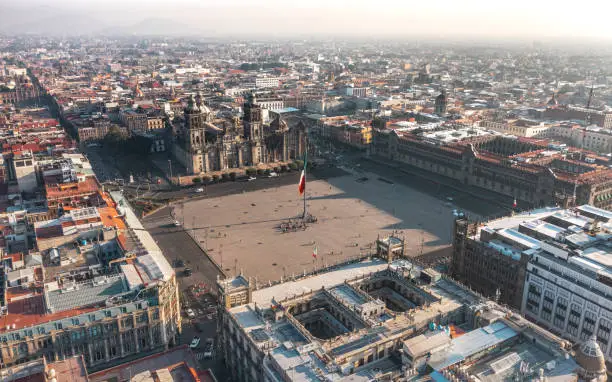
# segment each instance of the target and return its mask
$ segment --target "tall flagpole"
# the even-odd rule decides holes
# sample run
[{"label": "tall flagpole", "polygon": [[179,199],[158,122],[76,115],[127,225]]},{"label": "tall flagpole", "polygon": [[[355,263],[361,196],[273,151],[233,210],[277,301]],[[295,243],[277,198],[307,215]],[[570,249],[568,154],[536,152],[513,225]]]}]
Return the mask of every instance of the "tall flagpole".
[{"label": "tall flagpole", "polygon": [[305,186],[303,196],[303,217],[301,218],[305,219],[306,217],[306,178],[307,158],[308,144],[307,133],[305,136],[305,143],[304,162],[304,166],[303,170],[304,174],[304,182]]}]

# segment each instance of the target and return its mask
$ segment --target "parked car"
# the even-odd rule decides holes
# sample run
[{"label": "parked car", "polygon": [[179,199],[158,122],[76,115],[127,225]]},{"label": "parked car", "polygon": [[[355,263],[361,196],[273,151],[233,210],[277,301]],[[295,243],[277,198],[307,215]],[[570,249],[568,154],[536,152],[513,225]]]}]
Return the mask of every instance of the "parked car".
[{"label": "parked car", "polygon": [[190,308],[186,310],[187,316],[190,318],[195,318],[195,314],[194,311]]},{"label": "parked car", "polygon": [[277,177],[278,177],[278,173],[274,172],[270,172],[269,176],[270,178]]},{"label": "parked car", "polygon": [[204,189],[202,188],[198,188],[194,191],[197,193],[203,193],[204,191]]},{"label": "parked car", "polygon": [[175,267],[184,267],[184,261],[180,259],[177,259],[175,262]]},{"label": "parked car", "polygon": [[207,358],[212,358],[214,345],[214,340],[210,338],[206,340],[206,343],[204,349],[204,357]]},{"label": "parked car", "polygon": [[177,220],[175,220],[173,224],[174,224],[175,227],[180,227],[181,225],[179,221]]},{"label": "parked car", "polygon": [[248,181],[252,181],[256,180],[256,177],[252,176],[251,175],[248,179]]},{"label": "parked car", "polygon": [[193,349],[197,348],[199,346],[200,342],[200,338],[196,336],[196,337],[193,338],[190,344],[190,348]]},{"label": "parked car", "polygon": [[185,268],[184,271],[184,275],[186,276],[190,276],[192,275],[192,271],[191,268]]}]

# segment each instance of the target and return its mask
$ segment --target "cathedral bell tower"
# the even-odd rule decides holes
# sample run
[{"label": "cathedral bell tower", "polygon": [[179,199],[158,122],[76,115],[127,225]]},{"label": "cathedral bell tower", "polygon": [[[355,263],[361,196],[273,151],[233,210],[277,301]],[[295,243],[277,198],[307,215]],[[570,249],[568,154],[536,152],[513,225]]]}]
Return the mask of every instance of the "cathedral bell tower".
[{"label": "cathedral bell tower", "polygon": [[256,165],[264,161],[265,154],[264,139],[264,134],[262,120],[262,111],[260,105],[257,105],[255,95],[251,93],[244,105],[243,126],[244,132],[244,136],[247,141],[250,153],[250,165]]},{"label": "cathedral bell tower", "polygon": [[189,100],[187,106],[184,111],[185,125],[185,151],[187,156],[186,161],[188,171],[195,174],[208,171],[208,160],[205,148],[205,126],[204,124],[206,116],[201,110],[192,94]]},{"label": "cathedral bell tower", "polygon": [[184,111],[186,132],[186,150],[190,152],[197,152],[202,149],[205,143],[204,117],[193,96],[191,96],[188,102],[188,104]]},{"label": "cathedral bell tower", "polygon": [[243,121],[244,135],[247,140],[263,140],[262,111],[260,106],[256,104],[256,96],[252,93],[250,93],[243,107],[244,112]]}]

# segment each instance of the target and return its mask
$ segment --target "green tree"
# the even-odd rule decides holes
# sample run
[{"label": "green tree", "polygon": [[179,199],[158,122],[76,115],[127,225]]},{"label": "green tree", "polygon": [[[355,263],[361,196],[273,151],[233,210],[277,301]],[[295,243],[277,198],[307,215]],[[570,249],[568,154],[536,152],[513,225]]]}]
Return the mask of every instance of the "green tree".
[{"label": "green tree", "polygon": [[125,137],[123,133],[121,131],[118,126],[111,126],[108,131],[104,138],[104,143],[109,146],[115,148],[116,148],[121,145],[125,142]]},{"label": "green tree", "polygon": [[145,155],[145,156],[150,154],[151,146],[151,141],[147,138],[143,136],[137,135],[125,141],[124,144],[126,151],[133,153],[137,153],[141,155]]},{"label": "green tree", "polygon": [[384,129],[386,125],[385,120],[381,118],[377,117],[375,117],[372,121],[372,126],[373,128]]}]

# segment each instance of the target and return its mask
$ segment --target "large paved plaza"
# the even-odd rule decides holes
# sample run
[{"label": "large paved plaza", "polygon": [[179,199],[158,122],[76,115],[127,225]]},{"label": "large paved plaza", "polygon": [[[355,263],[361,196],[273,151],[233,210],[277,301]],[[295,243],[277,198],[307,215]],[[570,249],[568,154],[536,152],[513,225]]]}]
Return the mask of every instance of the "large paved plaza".
[{"label": "large paved plaza", "polygon": [[[355,175],[346,175],[323,180],[310,181],[307,186],[307,199],[308,211],[318,218],[318,222],[311,224],[303,231],[281,233],[277,226],[281,223],[302,213],[303,203],[298,194],[297,185],[281,185],[261,190],[187,202],[183,207],[175,207],[174,213],[187,230],[192,230],[213,259],[229,274],[243,270],[245,275],[256,277],[259,282],[265,282],[337,262],[374,250],[373,245],[377,235],[385,236],[395,230],[406,238],[406,252],[412,256],[439,250],[448,246],[451,239],[453,207],[441,200],[400,184],[394,183],[370,173]],[[311,255],[315,246],[319,255],[315,258]]]}]

